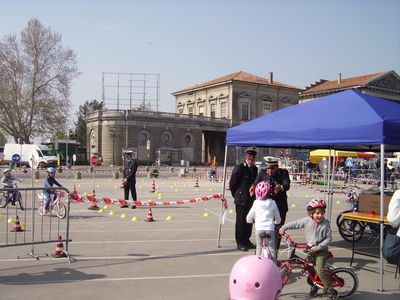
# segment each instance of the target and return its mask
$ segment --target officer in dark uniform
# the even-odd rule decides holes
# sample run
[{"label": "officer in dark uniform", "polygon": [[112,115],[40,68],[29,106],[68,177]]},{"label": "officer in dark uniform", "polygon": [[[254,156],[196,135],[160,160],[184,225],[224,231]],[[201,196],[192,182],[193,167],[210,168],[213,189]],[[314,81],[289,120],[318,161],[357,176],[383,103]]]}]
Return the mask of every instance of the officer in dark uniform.
[{"label": "officer in dark uniform", "polygon": [[[137,161],[132,158],[132,152],[125,152],[125,159],[123,173],[124,194],[124,198],[125,200],[129,200],[129,189],[131,192],[133,202],[137,200],[136,186],[135,188],[136,182],[136,174],[138,166]],[[132,204],[132,209],[136,208],[136,204]],[[122,205],[121,208],[125,208],[129,206],[127,205]]]},{"label": "officer in dark uniform", "polygon": [[250,189],[250,195],[254,194],[255,187],[259,182],[263,181],[267,181],[271,184],[272,194],[272,199],[275,200],[277,206],[280,213],[281,223],[275,226],[276,236],[276,249],[278,250],[280,245],[281,237],[278,232],[280,228],[284,225],[287,212],[288,212],[288,207],[287,196],[286,192],[290,189],[290,180],[288,171],[286,169],[282,169],[278,167],[278,158],[268,156],[264,158],[266,162],[266,168],[260,170],[256,179],[252,185]]},{"label": "officer in dark uniform", "polygon": [[236,207],[235,237],[238,249],[244,251],[248,251],[248,249],[256,249],[255,245],[249,241],[252,231],[252,224],[248,224],[246,221],[246,217],[255,199],[255,196],[250,196],[249,191],[250,188],[257,176],[258,169],[254,164],[257,152],[255,147],[251,147],[246,150],[246,161],[237,165],[234,169],[231,176],[229,184],[232,195],[234,198],[234,203]]}]

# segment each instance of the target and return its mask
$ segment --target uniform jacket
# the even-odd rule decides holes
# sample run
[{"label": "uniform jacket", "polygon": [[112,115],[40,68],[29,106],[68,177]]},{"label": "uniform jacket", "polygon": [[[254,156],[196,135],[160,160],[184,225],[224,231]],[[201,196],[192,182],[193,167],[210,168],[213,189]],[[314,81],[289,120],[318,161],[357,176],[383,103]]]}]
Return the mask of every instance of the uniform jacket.
[{"label": "uniform jacket", "polygon": [[286,192],[290,189],[290,180],[288,170],[279,168],[276,174],[271,177],[267,174],[265,169],[261,169],[256,179],[253,184],[255,187],[259,182],[263,181],[267,181],[273,184],[275,182],[282,185],[282,190],[277,194],[272,194],[272,198],[276,203],[279,210],[281,214],[287,212],[288,210],[287,196]]},{"label": "uniform jacket", "polygon": [[132,159],[133,160],[125,161],[125,165],[123,171],[123,178],[125,178],[129,181],[134,181],[136,178],[136,174],[138,166],[137,161]]},{"label": "uniform jacket", "polygon": [[251,207],[255,199],[254,195],[251,197],[249,194],[249,189],[256,178],[257,177],[258,169],[256,166],[250,166],[249,168],[248,163],[244,162],[237,165],[234,169],[231,176],[229,184],[232,196],[234,197],[234,204],[242,206]]}]

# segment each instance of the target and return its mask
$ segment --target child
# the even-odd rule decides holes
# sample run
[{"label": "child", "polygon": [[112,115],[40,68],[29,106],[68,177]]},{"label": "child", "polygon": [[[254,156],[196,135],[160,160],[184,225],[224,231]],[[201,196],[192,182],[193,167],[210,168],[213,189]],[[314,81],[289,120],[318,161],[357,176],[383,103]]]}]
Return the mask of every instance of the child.
[{"label": "child", "polygon": [[[4,174],[4,175],[1,180],[2,185],[3,183],[4,188],[13,188],[13,182],[15,181],[19,181],[19,182],[23,181],[19,178],[11,174],[12,170],[8,168],[7,168],[3,170]],[[13,195],[12,204],[13,205],[15,205],[15,201],[16,201],[15,197],[19,191]],[[10,195],[14,193],[10,191],[9,193]]]},{"label": "child", "polygon": [[[314,264],[319,277],[324,284],[324,288],[327,293],[328,299],[337,299],[338,295],[338,292],[332,288],[330,277],[324,272],[327,258],[329,253],[328,246],[332,239],[331,229],[329,221],[324,218],[326,206],[325,200],[313,199],[307,203],[307,207],[308,217],[283,225],[279,232],[281,235],[285,234],[285,230],[290,229],[294,229],[305,228],[305,235],[307,244],[310,248],[310,251],[308,255],[308,260]],[[316,295],[318,290],[317,286],[312,286],[309,294],[311,298]]]},{"label": "child", "polygon": [[276,261],[275,246],[275,224],[279,224],[281,221],[280,214],[275,201],[270,198],[270,186],[269,182],[265,181],[260,181],[257,185],[255,189],[256,199],[246,218],[247,223],[253,223],[255,218],[256,240],[256,255],[261,255],[262,245],[263,242],[261,236],[263,234],[267,234],[271,236],[270,243],[271,245],[270,250],[274,261]]},{"label": "child", "polygon": [[[58,187],[62,187],[62,185],[55,179],[56,169],[52,167],[51,167],[47,169],[47,172],[48,174],[45,180],[45,187],[49,188],[53,187],[54,184],[58,186]],[[52,190],[47,189],[49,190],[44,190],[44,195],[46,196],[47,200],[45,206],[46,212],[50,211],[51,196],[49,195],[54,194],[54,198],[56,196],[55,194],[55,190],[51,189]]]}]

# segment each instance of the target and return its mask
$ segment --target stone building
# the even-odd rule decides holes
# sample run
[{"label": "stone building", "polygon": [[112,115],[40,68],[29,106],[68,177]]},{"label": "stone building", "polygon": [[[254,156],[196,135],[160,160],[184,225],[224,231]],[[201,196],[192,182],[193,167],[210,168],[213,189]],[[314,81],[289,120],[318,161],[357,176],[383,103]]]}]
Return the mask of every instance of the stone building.
[{"label": "stone building", "polygon": [[340,72],[337,80],[328,81],[322,79],[308,87],[300,93],[300,103],[305,102],[349,89],[354,89],[366,94],[394,101],[400,102],[400,76],[394,71],[390,71],[386,72],[383,72],[358,76],[349,78],[342,78]]},{"label": "stone building", "polygon": [[[176,113],[152,112],[125,110],[105,110],[93,113],[87,117],[88,150],[90,155],[98,153],[102,156],[105,164],[121,164],[122,160],[121,155],[123,148],[132,148],[140,163],[152,163],[159,158],[162,163],[176,164],[181,160],[188,161],[192,164],[202,164],[215,158],[221,163],[224,159],[226,129],[290,105],[297,104],[301,89],[275,81],[272,73],[266,78],[243,72],[237,72],[195,86],[172,93],[176,98]],[[230,148],[228,155],[228,162],[233,163],[242,158],[242,148]],[[264,149],[262,155],[270,154],[268,149]]]}]

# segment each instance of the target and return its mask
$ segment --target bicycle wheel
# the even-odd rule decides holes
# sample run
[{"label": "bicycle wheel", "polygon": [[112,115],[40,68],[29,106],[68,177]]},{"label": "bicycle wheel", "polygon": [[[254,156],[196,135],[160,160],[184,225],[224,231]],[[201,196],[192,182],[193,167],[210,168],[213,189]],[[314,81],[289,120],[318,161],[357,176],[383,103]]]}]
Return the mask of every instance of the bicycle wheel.
[{"label": "bicycle wheel", "polygon": [[353,234],[354,236],[354,241],[358,241],[362,238],[364,231],[364,227],[361,222],[353,220],[346,219],[342,219],[342,222],[341,220],[338,227],[339,231],[339,232],[343,239],[349,242],[353,242]]},{"label": "bicycle wheel", "polygon": [[17,202],[21,210],[24,210],[24,208],[22,204],[22,197],[20,193],[18,193],[15,195],[16,199],[16,204]]},{"label": "bicycle wheel", "polygon": [[345,268],[336,268],[331,271],[331,272],[330,276],[332,281],[332,286],[337,290],[339,294],[339,298],[344,298],[349,297],[355,293],[357,291],[359,283],[358,277],[352,270]]},{"label": "bicycle wheel", "polygon": [[39,214],[43,216],[43,215],[47,214],[45,212],[45,202],[46,201],[42,200],[38,202],[38,210]]},{"label": "bicycle wheel", "polygon": [[65,218],[66,214],[66,209],[65,205],[59,202],[55,205],[54,209],[56,214],[58,218],[62,219]]},{"label": "bicycle wheel", "polygon": [[8,197],[7,193],[3,192],[0,195],[0,208],[3,208],[7,206],[8,202]]},{"label": "bicycle wheel", "polygon": [[340,226],[340,222],[343,220],[343,216],[340,214],[345,213],[354,212],[351,210],[346,210],[344,211],[343,211],[340,213],[339,214],[337,217],[336,222],[338,228]]}]

